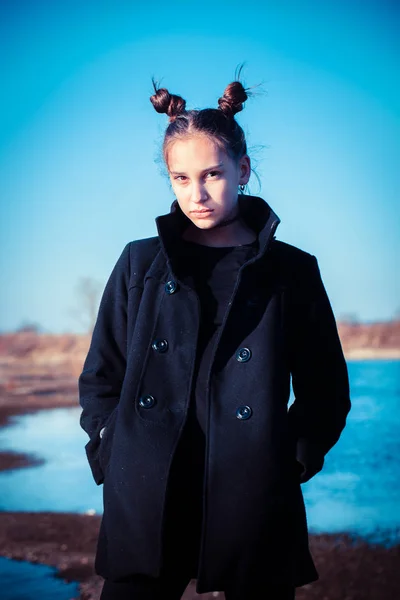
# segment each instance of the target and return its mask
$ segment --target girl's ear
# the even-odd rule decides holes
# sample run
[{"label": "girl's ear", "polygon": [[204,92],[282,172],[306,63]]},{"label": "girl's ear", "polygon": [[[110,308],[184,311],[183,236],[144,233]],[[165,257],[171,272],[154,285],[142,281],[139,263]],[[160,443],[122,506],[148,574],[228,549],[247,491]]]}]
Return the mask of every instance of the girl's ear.
[{"label": "girl's ear", "polygon": [[240,160],[239,165],[240,177],[239,181],[239,185],[245,185],[248,183],[251,173],[251,165],[249,156],[246,153]]}]

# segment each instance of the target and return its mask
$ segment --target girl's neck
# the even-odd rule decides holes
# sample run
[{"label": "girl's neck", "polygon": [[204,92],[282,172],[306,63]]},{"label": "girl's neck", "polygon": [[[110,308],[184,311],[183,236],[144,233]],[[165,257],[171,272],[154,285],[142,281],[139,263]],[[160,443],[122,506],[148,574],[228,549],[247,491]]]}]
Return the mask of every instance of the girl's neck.
[{"label": "girl's neck", "polygon": [[184,231],[183,238],[186,240],[209,246],[220,247],[235,246],[247,244],[254,242],[257,238],[256,233],[250,228],[239,218],[235,218],[210,229],[201,229],[192,224]]}]

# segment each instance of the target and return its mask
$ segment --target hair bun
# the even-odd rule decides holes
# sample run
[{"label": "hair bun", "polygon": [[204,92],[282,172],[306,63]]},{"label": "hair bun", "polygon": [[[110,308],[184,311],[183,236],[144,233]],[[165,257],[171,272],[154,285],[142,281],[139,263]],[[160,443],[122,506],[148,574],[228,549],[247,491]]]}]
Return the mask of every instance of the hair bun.
[{"label": "hair bun", "polygon": [[243,110],[243,103],[247,100],[248,96],[245,89],[242,84],[238,81],[234,81],[227,86],[224,92],[222,97],[218,101],[219,109],[228,117],[233,118],[235,114]]},{"label": "hair bun", "polygon": [[177,116],[185,111],[186,102],[181,96],[170,94],[166,88],[157,88],[157,85],[153,79],[153,83],[155,94],[150,97],[151,102],[158,113],[166,113],[169,117],[171,122],[175,120]]}]

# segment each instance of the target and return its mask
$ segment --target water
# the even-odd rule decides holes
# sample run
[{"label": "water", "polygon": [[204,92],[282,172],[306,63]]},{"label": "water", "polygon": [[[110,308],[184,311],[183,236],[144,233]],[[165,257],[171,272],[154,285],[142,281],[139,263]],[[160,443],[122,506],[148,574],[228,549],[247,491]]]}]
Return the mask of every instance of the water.
[{"label": "water", "polygon": [[75,408],[64,408],[40,411],[33,414],[14,417],[11,425],[0,430],[0,450],[10,449],[14,451],[30,453],[45,459],[45,464],[37,466],[0,473],[0,510],[25,511],[43,511],[83,513],[90,509],[95,509],[97,513],[102,511],[102,490],[93,480],[86,457],[84,446],[89,438],[79,425],[80,407]]},{"label": "water", "polygon": [[79,597],[78,585],[75,583],[67,583],[60,579],[55,577],[56,569],[46,566],[40,565],[36,565],[23,561],[14,561],[0,556],[0,570],[2,591],[5,595],[0,597],[9,600],[51,600],[68,600]]},{"label": "water", "polygon": [[399,542],[400,518],[400,361],[375,361],[371,362],[356,362],[348,364],[351,388],[352,406],[346,426],[338,443],[327,455],[323,471],[303,486],[309,523],[311,531],[326,532],[349,531],[363,536],[377,542]]},{"label": "water", "polygon": [[[309,528],[313,532],[331,532],[348,531],[377,541],[396,542],[400,526],[400,361],[348,362],[353,405],[346,427],[338,443],[327,456],[323,471],[302,486],[305,498]],[[88,438],[78,425],[81,408],[74,408],[49,410],[15,418],[10,426],[0,430],[0,449],[11,449],[22,452],[33,452],[47,461],[44,465],[0,473],[0,510],[27,511],[62,511],[82,513],[91,509],[102,513],[102,488],[93,482],[84,450]]]}]

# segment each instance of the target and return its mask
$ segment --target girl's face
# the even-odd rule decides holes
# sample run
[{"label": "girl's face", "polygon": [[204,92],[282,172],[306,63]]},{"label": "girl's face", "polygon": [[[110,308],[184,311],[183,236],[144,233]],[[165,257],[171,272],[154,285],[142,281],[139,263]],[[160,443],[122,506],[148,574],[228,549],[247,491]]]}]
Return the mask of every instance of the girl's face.
[{"label": "girl's face", "polygon": [[236,215],[238,199],[238,186],[248,182],[250,175],[250,158],[246,155],[237,162],[230,158],[227,153],[208,137],[200,134],[178,140],[171,144],[168,150],[167,163],[170,179],[176,198],[183,213],[200,229],[211,229],[219,223]]}]

